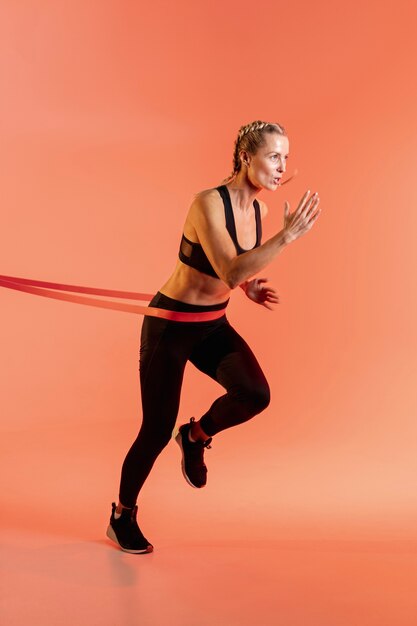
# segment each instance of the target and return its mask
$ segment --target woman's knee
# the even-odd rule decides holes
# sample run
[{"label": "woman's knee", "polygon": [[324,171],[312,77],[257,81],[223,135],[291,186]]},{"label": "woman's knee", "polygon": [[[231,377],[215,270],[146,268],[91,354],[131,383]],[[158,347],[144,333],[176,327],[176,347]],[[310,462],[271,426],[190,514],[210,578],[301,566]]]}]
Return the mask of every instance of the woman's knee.
[{"label": "woman's knee", "polygon": [[269,406],[270,402],[270,390],[269,386],[266,382],[262,385],[258,385],[252,393],[253,397],[252,401],[258,413],[264,410]]},{"label": "woman's knee", "polygon": [[270,389],[268,383],[266,381],[259,383],[246,385],[239,390],[238,397],[245,405],[252,415],[256,415],[266,409],[270,403]]},{"label": "woman's knee", "polygon": [[172,435],[172,431],[175,425],[175,421],[172,428],[166,424],[162,425],[158,428],[149,428],[142,426],[137,437],[137,441],[140,441],[147,449],[159,454],[168,444],[170,442]]}]

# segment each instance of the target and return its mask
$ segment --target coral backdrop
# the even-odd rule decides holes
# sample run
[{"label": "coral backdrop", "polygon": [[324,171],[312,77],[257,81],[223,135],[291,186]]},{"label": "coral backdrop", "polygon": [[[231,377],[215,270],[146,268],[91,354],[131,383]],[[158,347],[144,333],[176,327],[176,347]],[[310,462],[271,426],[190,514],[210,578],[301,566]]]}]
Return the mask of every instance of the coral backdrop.
[{"label": "coral backdrop", "polygon": [[[416,187],[416,3],[391,1],[344,4],[329,2],[168,2],[27,2],[3,2],[1,13],[0,185],[1,191],[0,274],[57,282],[154,293],[168,277],[174,266],[187,207],[196,191],[217,185],[231,172],[233,146],[239,126],[256,119],[277,121],[286,128],[290,141],[289,173],[297,167],[299,176],[276,192],[261,192],[270,210],[264,225],[264,241],[282,228],[284,200],[289,199],[293,211],[306,188],[320,193],[322,213],[311,232],[288,247],[263,273],[278,290],[282,301],[273,313],[252,303],[238,289],[232,295],[228,318],[253,348],[270,382],[273,400],[266,411],[246,424],[221,434],[209,452],[209,484],[203,494],[188,489],[180,474],[178,450],[171,444],[161,454],[141,494],[143,518],[156,537],[202,533],[193,521],[196,500],[210,536],[232,537],[246,536],[253,524],[264,537],[323,537],[396,538],[416,536],[417,404]],[[116,498],[121,462],[141,423],[138,371],[140,316],[52,300],[1,288],[0,410],[3,433],[2,499],[11,512],[7,522],[19,527],[30,523],[16,511],[22,502],[29,508],[31,528],[71,524],[66,516],[75,506],[96,511],[97,521],[107,517],[110,500]],[[179,420],[201,415],[222,389],[191,366],[186,371]],[[174,506],[178,526],[167,522]],[[60,503],[46,514],[46,502]]]}]

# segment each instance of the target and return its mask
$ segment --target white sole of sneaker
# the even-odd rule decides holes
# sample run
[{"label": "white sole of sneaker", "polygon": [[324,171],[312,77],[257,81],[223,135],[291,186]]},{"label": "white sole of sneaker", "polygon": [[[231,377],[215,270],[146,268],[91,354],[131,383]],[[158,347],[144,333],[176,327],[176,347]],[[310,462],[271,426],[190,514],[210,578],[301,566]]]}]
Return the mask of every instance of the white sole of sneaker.
[{"label": "white sole of sneaker", "polygon": [[106,532],[107,537],[108,537],[118,545],[123,551],[134,554],[144,554],[149,553],[153,551],[153,546],[148,546],[148,548],[137,550],[127,549],[122,547],[117,539],[117,537],[111,525],[109,523],[109,525]]},{"label": "white sole of sneaker", "polygon": [[191,487],[198,489],[200,489],[203,487],[198,487],[191,482],[185,471],[184,460],[184,452],[182,444],[182,437],[180,432],[179,431],[180,426],[176,427],[175,427],[172,434],[172,438],[176,441],[180,448],[182,456],[181,463],[181,467],[183,475],[185,479]]}]

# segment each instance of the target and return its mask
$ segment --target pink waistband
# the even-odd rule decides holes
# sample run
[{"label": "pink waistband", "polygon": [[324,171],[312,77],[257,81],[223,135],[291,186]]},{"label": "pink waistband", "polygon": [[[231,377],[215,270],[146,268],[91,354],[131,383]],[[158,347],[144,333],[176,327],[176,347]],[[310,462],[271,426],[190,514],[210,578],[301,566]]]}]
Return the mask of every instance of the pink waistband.
[{"label": "pink waistband", "polygon": [[57,293],[53,290],[105,296],[115,298],[149,301],[155,296],[151,294],[97,288],[62,284],[22,278],[0,275],[0,286],[17,290],[45,297],[68,301],[95,307],[104,308],[139,314],[181,322],[200,322],[218,319],[225,314],[225,308],[220,310],[199,312],[180,312],[146,306],[113,302],[99,299],[78,296],[65,293]]}]

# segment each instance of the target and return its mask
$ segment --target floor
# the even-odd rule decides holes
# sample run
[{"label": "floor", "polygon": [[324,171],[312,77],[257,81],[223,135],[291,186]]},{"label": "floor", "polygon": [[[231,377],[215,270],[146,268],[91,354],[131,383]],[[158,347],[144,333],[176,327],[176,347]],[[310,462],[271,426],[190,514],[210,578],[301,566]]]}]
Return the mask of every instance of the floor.
[{"label": "floor", "polygon": [[259,540],[216,542],[161,541],[152,554],[132,556],[119,550],[97,532],[97,536],[88,538],[9,532],[2,556],[2,618],[8,626],[23,625],[90,623],[99,626],[122,624],[134,626],[244,626],[248,625],[319,626],[415,626],[417,615],[416,579],[417,581],[417,544],[341,541],[278,541],[265,543]]},{"label": "floor", "polygon": [[[222,452],[232,448],[219,442],[210,452],[209,485],[203,490],[192,489],[181,476],[177,447],[168,445],[148,479],[139,506],[138,521],[144,533],[156,547],[152,554],[132,555],[122,552],[104,535],[118,482],[119,463],[129,436],[118,427],[117,436],[110,426],[102,429],[93,459],[90,453],[94,429],[80,437],[76,429],[37,429],[37,434],[12,432],[2,434],[3,459],[2,482],[1,622],[10,626],[70,625],[86,623],[96,626],[124,625],[129,626],[297,626],[415,626],[417,622],[417,537],[378,532],[377,526],[360,528],[350,520],[328,520],[305,513],[301,522],[281,521],[277,512],[280,503],[280,490],[258,493],[255,487],[244,491],[239,487],[254,471],[230,460],[223,466]],[[258,475],[266,475],[265,467],[258,468]],[[11,466],[17,468],[11,483]]]}]

